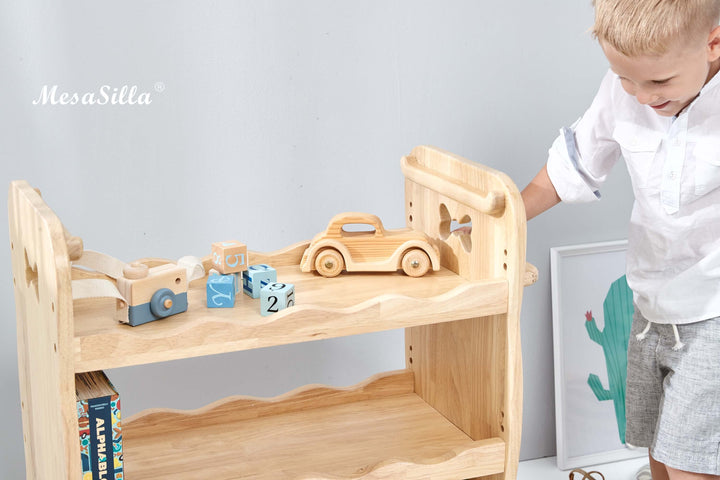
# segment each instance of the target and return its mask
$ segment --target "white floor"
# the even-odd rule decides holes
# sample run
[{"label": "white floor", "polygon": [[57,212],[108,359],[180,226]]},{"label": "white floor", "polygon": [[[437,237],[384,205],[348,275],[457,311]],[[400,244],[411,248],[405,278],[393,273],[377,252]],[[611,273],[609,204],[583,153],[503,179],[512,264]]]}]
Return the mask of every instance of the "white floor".
[{"label": "white floor", "polygon": [[[517,480],[557,480],[561,479],[568,480],[569,476],[570,470],[564,471],[557,468],[555,456],[520,462],[518,472]],[[625,461],[587,467],[583,467],[584,470],[589,471],[593,470],[601,472],[604,476],[606,480],[634,480],[635,473],[644,465],[648,463],[647,457],[642,457]],[[575,477],[580,478],[577,474]]]}]

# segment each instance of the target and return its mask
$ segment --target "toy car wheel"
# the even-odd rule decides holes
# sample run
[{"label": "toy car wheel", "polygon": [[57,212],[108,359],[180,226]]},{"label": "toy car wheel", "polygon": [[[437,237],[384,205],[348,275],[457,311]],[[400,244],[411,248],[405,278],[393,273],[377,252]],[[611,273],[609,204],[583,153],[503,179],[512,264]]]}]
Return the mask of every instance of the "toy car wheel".
[{"label": "toy car wheel", "polygon": [[314,264],[317,271],[322,275],[326,277],[334,277],[340,274],[344,268],[344,261],[342,255],[337,251],[333,249],[327,249],[321,251],[316,257]]},{"label": "toy car wheel", "polygon": [[401,263],[402,268],[405,274],[412,277],[419,277],[425,275],[430,268],[430,260],[427,254],[422,250],[415,248],[406,252],[403,257]]}]

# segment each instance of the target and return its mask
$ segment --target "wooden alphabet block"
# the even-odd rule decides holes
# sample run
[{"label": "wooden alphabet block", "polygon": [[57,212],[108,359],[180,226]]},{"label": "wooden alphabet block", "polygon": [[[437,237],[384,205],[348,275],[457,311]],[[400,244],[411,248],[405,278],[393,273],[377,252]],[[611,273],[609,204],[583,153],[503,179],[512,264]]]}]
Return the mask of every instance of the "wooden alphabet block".
[{"label": "wooden alphabet block", "polygon": [[261,316],[267,316],[294,305],[295,301],[294,284],[279,283],[275,282],[269,284],[261,289]]},{"label": "wooden alphabet block", "polygon": [[188,307],[187,296],[188,283],[187,278],[187,270],[172,263],[150,268],[140,263],[133,263],[126,266],[123,270],[123,275],[117,279],[117,286],[120,293],[128,303],[118,313],[118,318],[127,318],[128,323],[132,326],[140,325],[172,315],[186,311]]},{"label": "wooden alphabet block", "polygon": [[[228,275],[232,276],[234,288],[235,295],[237,295],[240,291],[240,290],[242,283],[242,273],[244,272],[235,272],[233,273]],[[209,274],[222,275],[217,270],[213,269],[211,269]]]},{"label": "wooden alphabet block", "polygon": [[250,265],[247,270],[242,273],[243,292],[252,298],[256,299],[260,297],[261,288],[269,284],[277,281],[277,271],[272,267],[265,264],[261,264],[257,265]]},{"label": "wooden alphabet block", "polygon": [[247,269],[247,246],[239,241],[228,241],[226,242],[216,242],[212,244],[212,259],[213,265],[221,274],[227,274],[241,272]]},{"label": "wooden alphabet block", "polygon": [[208,277],[206,290],[207,304],[207,308],[234,308],[236,288],[236,276],[232,274],[224,275],[216,274],[212,274]]}]

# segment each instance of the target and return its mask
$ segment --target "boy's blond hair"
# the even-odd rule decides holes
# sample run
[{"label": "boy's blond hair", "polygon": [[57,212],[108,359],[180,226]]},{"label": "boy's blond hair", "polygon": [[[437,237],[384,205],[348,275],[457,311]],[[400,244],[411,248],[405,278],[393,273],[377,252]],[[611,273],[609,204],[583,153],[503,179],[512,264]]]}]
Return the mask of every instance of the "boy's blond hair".
[{"label": "boy's blond hair", "polygon": [[698,39],[700,34],[707,35],[717,25],[720,18],[720,0],[593,0],[595,11],[595,22],[592,33],[600,42],[605,42],[624,55],[631,56],[665,54],[672,45]]}]

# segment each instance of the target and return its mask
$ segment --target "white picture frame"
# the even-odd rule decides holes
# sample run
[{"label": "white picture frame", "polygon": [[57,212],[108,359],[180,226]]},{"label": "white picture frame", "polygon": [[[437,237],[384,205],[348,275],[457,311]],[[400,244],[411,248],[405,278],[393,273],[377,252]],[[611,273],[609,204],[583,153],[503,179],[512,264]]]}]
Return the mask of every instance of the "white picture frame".
[{"label": "white picture frame", "polygon": [[629,448],[622,443],[613,400],[599,401],[590,386],[588,376],[595,373],[604,387],[609,385],[603,347],[590,338],[588,328],[585,324],[589,319],[586,312],[591,311],[593,320],[600,331],[604,330],[604,318],[603,303],[612,283],[621,278],[625,273],[626,240],[606,242],[551,248],[551,275],[556,412],[556,439],[558,468],[563,470],[629,459],[647,455],[647,449]]}]

